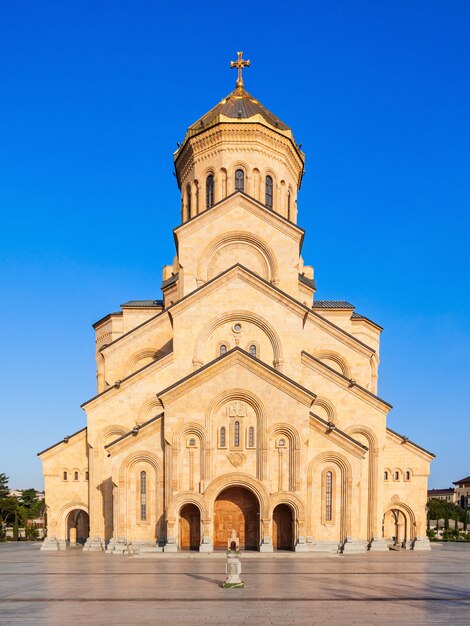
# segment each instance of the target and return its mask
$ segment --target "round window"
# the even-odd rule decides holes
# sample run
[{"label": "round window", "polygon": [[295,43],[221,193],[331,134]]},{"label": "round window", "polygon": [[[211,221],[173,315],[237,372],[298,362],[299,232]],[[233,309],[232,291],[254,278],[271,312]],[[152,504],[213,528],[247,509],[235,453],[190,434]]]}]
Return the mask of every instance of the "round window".
[{"label": "round window", "polygon": [[233,327],[234,332],[238,332],[237,333],[241,331],[242,327],[240,323],[235,323]]}]

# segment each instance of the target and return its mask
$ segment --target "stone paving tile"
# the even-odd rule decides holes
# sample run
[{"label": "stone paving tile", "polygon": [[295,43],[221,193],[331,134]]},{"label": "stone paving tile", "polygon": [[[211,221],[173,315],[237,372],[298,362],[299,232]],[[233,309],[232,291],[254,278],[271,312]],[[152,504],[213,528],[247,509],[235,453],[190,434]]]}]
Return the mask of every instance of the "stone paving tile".
[{"label": "stone paving tile", "polygon": [[393,552],[346,556],[308,555],[298,559],[280,555],[245,555],[242,559],[245,590],[223,590],[220,585],[224,578],[224,556],[190,555],[160,555],[144,559],[83,552],[76,550],[58,553],[41,552],[36,544],[0,544],[0,623],[26,626],[95,624],[104,626],[169,624],[173,626],[214,624],[280,624],[287,625],[330,624],[368,626],[374,624],[402,625],[439,624],[470,625],[470,546],[450,544],[429,553]]}]

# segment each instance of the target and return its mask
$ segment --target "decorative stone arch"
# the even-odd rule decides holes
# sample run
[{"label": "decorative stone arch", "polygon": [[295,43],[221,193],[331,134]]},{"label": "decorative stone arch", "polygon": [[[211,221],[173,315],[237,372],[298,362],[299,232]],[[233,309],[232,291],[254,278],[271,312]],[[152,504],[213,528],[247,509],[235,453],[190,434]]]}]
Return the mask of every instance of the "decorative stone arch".
[{"label": "decorative stone arch", "polygon": [[81,501],[73,501],[66,504],[61,507],[57,515],[57,539],[60,541],[67,541],[67,525],[68,517],[71,512],[75,510],[80,510],[84,511],[88,516],[89,510],[87,505]]},{"label": "decorative stone arch", "polygon": [[289,491],[279,491],[270,495],[270,502],[271,506],[270,513],[271,522],[272,522],[274,510],[279,504],[285,504],[289,506],[293,512],[294,528],[293,537],[294,545],[298,542],[300,538],[304,539],[306,530],[306,512],[304,502],[295,494]]},{"label": "decorative stone arch", "polygon": [[268,443],[273,439],[281,435],[286,437],[289,441],[289,491],[296,491],[300,489],[300,466],[301,444],[300,436],[297,430],[289,423],[277,423],[270,428],[267,434],[267,439]]},{"label": "decorative stone arch", "polygon": [[230,487],[244,487],[253,493],[256,497],[258,501],[260,509],[260,518],[263,520],[269,520],[270,506],[269,495],[262,482],[247,474],[239,472],[222,475],[214,479],[209,485],[205,493],[206,505],[210,513],[211,519],[216,498],[221,492]]},{"label": "decorative stone arch", "polygon": [[159,516],[163,510],[163,502],[162,497],[164,485],[164,479],[162,466],[162,462],[153,452],[142,450],[131,453],[124,459],[119,468],[118,479],[118,490],[115,494],[115,501],[114,512],[115,514],[114,527],[118,529],[118,536],[126,537],[129,541],[133,538],[128,536],[128,531],[131,525],[130,521],[133,507],[130,501],[130,490],[129,485],[131,478],[133,468],[140,463],[148,464],[154,471],[155,488],[154,493],[157,514],[156,515],[155,534],[158,535],[158,531],[162,532],[162,525]]},{"label": "decorative stone arch", "polygon": [[129,358],[123,372],[124,376],[128,375],[138,370],[142,365],[138,367],[137,366],[140,361],[147,359],[157,360],[159,356],[163,356],[163,354],[160,350],[156,350],[150,347],[150,348],[143,349],[136,352]]},{"label": "decorative stone arch", "polygon": [[[219,408],[223,405],[231,401],[236,400],[244,401],[252,408],[255,413],[257,422],[256,435],[257,443],[256,447],[257,473],[257,478],[261,480],[265,479],[267,472],[267,461],[268,457],[266,428],[267,420],[267,413],[263,402],[252,392],[245,389],[237,388],[224,391],[214,398],[212,400],[207,407],[205,417],[205,428],[207,433],[210,433],[215,421],[214,417]],[[207,480],[213,475],[212,467],[208,463],[206,469]],[[218,433],[214,432],[215,441]]]},{"label": "decorative stone arch", "polygon": [[[313,478],[321,466],[329,463],[337,466],[341,475],[341,511],[339,512],[340,528],[340,541],[344,542],[351,533],[352,526],[351,521],[352,485],[352,468],[350,463],[346,457],[339,453],[331,451],[321,453],[309,462],[307,472],[307,500],[308,522],[309,526],[307,534],[313,536],[312,519],[312,512],[314,499],[313,486]],[[319,499],[321,500],[321,493]]]},{"label": "decorative stone arch", "polygon": [[327,415],[328,422],[337,423],[337,414],[336,409],[333,403],[328,399],[321,396],[317,396],[315,400],[311,409],[313,413],[316,413],[315,408],[320,407],[324,409]]},{"label": "decorative stone arch", "polygon": [[259,328],[268,338],[271,344],[273,352],[273,367],[282,372],[283,357],[282,346],[280,338],[276,330],[266,319],[251,311],[245,310],[235,310],[218,316],[209,321],[206,325],[200,332],[196,340],[195,345],[193,359],[193,364],[197,367],[201,366],[205,363],[202,359],[202,350],[211,334],[221,325],[235,321],[239,321],[251,323]]},{"label": "decorative stone arch", "polygon": [[111,424],[98,432],[92,442],[89,442],[92,449],[89,456],[90,470],[90,534],[93,538],[97,536],[103,541],[111,538],[113,530],[113,516],[106,517],[104,511],[108,510],[113,507],[113,495],[112,480],[110,474],[105,475],[105,470],[106,456],[105,445],[111,442],[111,437],[116,439],[128,432],[129,428],[119,424]]},{"label": "decorative stone arch", "polygon": [[277,260],[275,255],[269,244],[252,232],[244,231],[232,231],[227,233],[222,234],[208,244],[202,253],[199,260],[196,279],[199,286],[205,283],[209,280],[209,272],[211,264],[217,254],[225,247],[231,244],[241,244],[250,248],[253,253],[257,256],[266,272],[266,275],[262,277],[275,285],[279,284],[279,269]]},{"label": "decorative stone arch", "polygon": [[149,419],[156,416],[164,411],[162,402],[158,398],[152,397],[152,398],[143,403],[139,409],[137,413],[136,424],[141,424],[145,422]]},{"label": "decorative stone arch", "polygon": [[181,492],[172,498],[169,502],[167,508],[166,517],[167,523],[176,524],[180,510],[187,504],[193,504],[198,507],[201,515],[201,521],[203,522],[211,517],[205,498],[199,493],[186,491],[188,492]]},{"label": "decorative stone arch", "polygon": [[184,444],[184,438],[193,434],[199,438],[200,442],[200,481],[204,483],[207,478],[207,471],[209,448],[210,448],[208,432],[206,428],[197,422],[189,422],[184,424],[173,434],[172,443],[172,480],[178,484],[180,478],[182,458],[181,449]]},{"label": "decorative stone arch", "polygon": [[295,494],[289,491],[279,491],[270,495],[270,502],[271,506],[270,513],[272,518],[273,509],[280,504],[286,504],[291,507],[298,521],[304,523],[306,518],[306,514],[305,505],[302,499]]},{"label": "decorative stone arch", "polygon": [[337,364],[341,371],[342,375],[349,379],[351,378],[351,371],[349,365],[342,355],[332,351],[325,350],[319,351],[313,354],[314,357],[320,360],[327,360],[332,361]]},{"label": "decorative stone arch", "polygon": [[261,180],[261,174],[260,170],[256,167],[252,169],[252,181],[253,179],[252,195],[256,200],[260,201],[260,192],[261,186],[260,188]]},{"label": "decorative stone arch", "polygon": [[414,512],[410,506],[400,500],[396,494],[389,503],[385,506],[383,516],[384,521],[386,514],[392,511],[397,511],[403,514],[406,521],[406,525],[403,531],[403,536],[401,537],[397,533],[397,544],[403,544],[407,547],[411,548],[414,541],[415,541],[417,533],[416,522],[416,518]]},{"label": "decorative stone arch", "polygon": [[228,178],[229,182],[228,187],[228,193],[230,194],[235,191],[235,174],[236,170],[240,169],[244,171],[245,176],[244,187],[244,193],[249,193],[248,186],[251,182],[249,175],[250,171],[250,165],[245,161],[238,159],[229,166],[228,173]]},{"label": "decorative stone arch", "polygon": [[378,512],[378,492],[379,470],[379,456],[380,450],[377,435],[369,427],[359,424],[350,425],[346,430],[347,434],[352,435],[359,434],[366,438],[368,447],[368,477],[367,510],[367,536],[369,542],[380,538]]}]

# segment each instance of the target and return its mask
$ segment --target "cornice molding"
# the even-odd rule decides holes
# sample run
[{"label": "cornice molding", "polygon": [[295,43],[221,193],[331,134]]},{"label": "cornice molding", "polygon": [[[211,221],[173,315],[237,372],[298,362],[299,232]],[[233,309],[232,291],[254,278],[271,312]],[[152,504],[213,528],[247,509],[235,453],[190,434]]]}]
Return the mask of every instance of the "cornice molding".
[{"label": "cornice molding", "polygon": [[352,394],[376,409],[385,415],[394,407],[363,387],[359,385],[353,380],[349,379],[315,357],[302,350],[301,359],[301,363],[337,385],[347,392]]}]

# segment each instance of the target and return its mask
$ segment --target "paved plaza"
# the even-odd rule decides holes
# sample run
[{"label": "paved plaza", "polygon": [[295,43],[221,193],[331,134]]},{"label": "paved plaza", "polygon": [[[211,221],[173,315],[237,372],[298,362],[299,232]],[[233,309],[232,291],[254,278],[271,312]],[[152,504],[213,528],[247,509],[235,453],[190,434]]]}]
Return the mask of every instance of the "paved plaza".
[{"label": "paved plaza", "polygon": [[105,625],[206,624],[356,624],[362,626],[372,624],[470,624],[470,545],[449,544],[435,547],[430,553],[401,552],[371,553],[351,556],[295,554],[244,554],[242,560],[245,589],[222,590],[225,562],[223,554],[160,554],[147,558],[118,556],[99,553],[83,553],[80,549],[53,553],[41,552],[38,544],[0,544],[0,624],[50,625],[87,624]]}]

